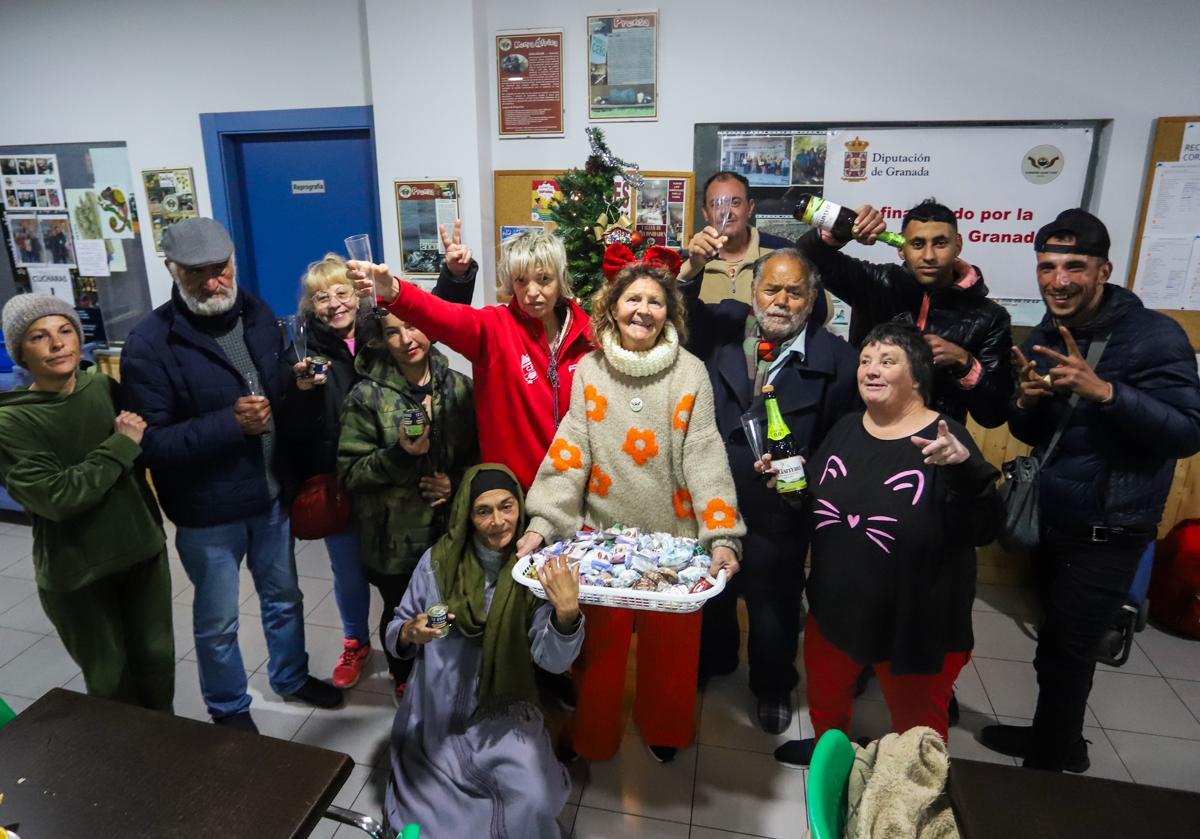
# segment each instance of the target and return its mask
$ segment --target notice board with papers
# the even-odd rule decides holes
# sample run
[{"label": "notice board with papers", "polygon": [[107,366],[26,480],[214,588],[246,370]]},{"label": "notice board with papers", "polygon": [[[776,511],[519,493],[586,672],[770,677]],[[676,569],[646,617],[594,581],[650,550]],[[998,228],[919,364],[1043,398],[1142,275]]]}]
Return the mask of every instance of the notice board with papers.
[{"label": "notice board with papers", "polygon": [[1158,118],[1144,186],[1141,209],[1135,240],[1137,244],[1131,269],[1132,288],[1148,307],[1159,310],[1176,320],[1184,327],[1194,347],[1200,352],[1200,115]]}]

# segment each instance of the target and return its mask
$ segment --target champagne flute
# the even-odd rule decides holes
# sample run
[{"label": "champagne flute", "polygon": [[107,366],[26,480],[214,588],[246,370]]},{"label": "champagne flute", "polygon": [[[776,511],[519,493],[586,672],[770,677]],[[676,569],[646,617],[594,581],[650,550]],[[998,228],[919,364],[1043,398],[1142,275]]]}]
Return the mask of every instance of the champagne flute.
[{"label": "champagne flute", "polygon": [[247,395],[254,397],[260,397],[265,395],[259,376],[257,372],[252,371],[244,374],[244,381],[247,391]]},{"label": "champagne flute", "polygon": [[711,204],[712,216],[713,216],[718,237],[724,234],[730,220],[732,213],[732,196],[728,195],[720,195],[713,198]]},{"label": "champagne flute", "polygon": [[368,263],[367,273],[371,281],[372,314],[379,319],[387,316],[387,310],[379,306],[378,297],[374,274],[370,267],[373,262],[369,235],[364,233],[346,237],[344,241],[350,259],[362,262]]}]

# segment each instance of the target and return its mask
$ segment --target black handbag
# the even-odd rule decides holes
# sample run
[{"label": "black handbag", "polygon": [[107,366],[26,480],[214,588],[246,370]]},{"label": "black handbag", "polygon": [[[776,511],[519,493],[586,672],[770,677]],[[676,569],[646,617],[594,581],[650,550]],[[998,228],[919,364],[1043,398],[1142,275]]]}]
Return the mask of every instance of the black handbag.
[{"label": "black handbag", "polygon": [[[1055,432],[1041,457],[1021,456],[1003,464],[1001,471],[1003,481],[998,489],[1005,509],[1005,518],[998,540],[1003,548],[1013,552],[1031,552],[1039,546],[1041,539],[1039,486],[1040,471],[1055,449],[1080,399],[1079,394],[1072,394],[1066,411],[1060,420]],[[1096,369],[1108,340],[1108,335],[1092,340],[1086,360],[1092,370]]]}]

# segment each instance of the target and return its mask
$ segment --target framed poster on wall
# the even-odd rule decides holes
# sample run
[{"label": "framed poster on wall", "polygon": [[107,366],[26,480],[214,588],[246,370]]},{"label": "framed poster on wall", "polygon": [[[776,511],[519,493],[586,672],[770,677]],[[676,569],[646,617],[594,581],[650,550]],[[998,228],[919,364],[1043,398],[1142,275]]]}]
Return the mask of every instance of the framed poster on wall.
[{"label": "framed poster on wall", "polygon": [[652,121],[658,119],[658,11],[625,12],[588,17],[588,116],[590,120],[635,121]]},{"label": "framed poster on wall", "polygon": [[500,138],[522,138],[564,135],[563,85],[563,31],[555,30],[497,34],[495,38],[495,61],[499,131]]},{"label": "framed poster on wall", "polygon": [[440,235],[440,226],[444,225],[448,231],[453,231],[455,222],[459,217],[459,185],[456,179],[439,180],[398,180],[394,183],[401,250],[401,274],[408,277],[437,276],[445,262],[445,248]]}]

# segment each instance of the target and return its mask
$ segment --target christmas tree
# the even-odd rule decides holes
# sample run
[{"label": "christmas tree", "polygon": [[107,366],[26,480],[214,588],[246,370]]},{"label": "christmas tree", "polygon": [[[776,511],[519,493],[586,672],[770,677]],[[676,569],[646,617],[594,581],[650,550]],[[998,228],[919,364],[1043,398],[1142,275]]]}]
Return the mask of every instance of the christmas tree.
[{"label": "christmas tree", "polygon": [[637,248],[629,219],[623,215],[630,190],[621,188],[622,180],[632,186],[640,186],[642,180],[636,165],[627,163],[613,156],[599,129],[587,128],[592,150],[583,170],[572,168],[558,180],[563,198],[550,207],[551,216],[558,226],[556,231],[564,243],[576,296],[585,308],[589,308],[592,295],[604,281],[603,260],[606,247],[613,242],[623,242]]}]

